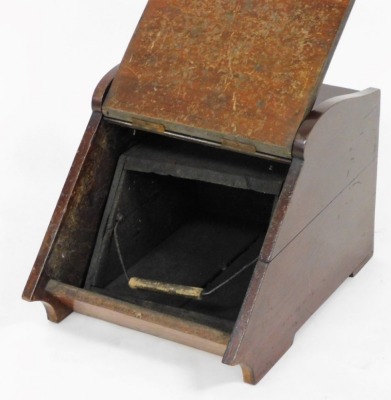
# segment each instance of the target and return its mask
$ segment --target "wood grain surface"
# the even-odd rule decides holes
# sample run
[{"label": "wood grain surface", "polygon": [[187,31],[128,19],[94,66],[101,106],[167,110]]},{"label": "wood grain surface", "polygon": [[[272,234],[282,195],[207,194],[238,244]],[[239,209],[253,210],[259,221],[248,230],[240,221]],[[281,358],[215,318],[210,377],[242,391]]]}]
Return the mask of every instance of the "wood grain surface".
[{"label": "wood grain surface", "polygon": [[256,151],[290,159],[292,143],[298,128],[312,106],[332,55],[354,1],[346,0],[236,0],[150,0],[127,50],[103,107],[103,111],[106,116],[137,124],[140,120],[148,123],[151,131],[155,125],[158,133],[167,130],[206,139],[226,145],[247,145],[247,152]]}]

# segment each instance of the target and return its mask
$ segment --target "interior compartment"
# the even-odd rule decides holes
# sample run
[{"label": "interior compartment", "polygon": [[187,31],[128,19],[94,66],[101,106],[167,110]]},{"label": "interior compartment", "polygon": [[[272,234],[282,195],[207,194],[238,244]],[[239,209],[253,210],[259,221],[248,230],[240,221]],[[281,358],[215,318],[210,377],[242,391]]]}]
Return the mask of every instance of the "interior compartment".
[{"label": "interior compartment", "polygon": [[255,264],[236,277],[216,292],[199,300],[146,291],[130,289],[120,261],[121,256],[129,277],[136,277],[183,285],[202,287],[208,290],[217,286],[258,256],[268,227],[275,200],[278,195],[287,171],[287,166],[263,160],[183,142],[154,137],[146,139],[129,149],[120,159],[100,229],[85,285],[89,289],[119,299],[198,322],[227,331],[231,330],[241,307]]}]

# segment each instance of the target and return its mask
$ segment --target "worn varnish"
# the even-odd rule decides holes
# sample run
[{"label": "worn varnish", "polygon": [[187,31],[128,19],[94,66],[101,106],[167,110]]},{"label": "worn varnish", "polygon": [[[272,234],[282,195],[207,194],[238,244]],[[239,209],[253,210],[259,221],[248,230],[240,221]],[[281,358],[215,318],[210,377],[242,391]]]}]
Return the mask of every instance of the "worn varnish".
[{"label": "worn varnish", "polygon": [[349,0],[179,0],[150,0],[125,55],[103,107],[104,114],[113,118],[131,122],[142,129],[147,122],[149,130],[161,133],[165,130],[177,132],[221,143],[228,147],[242,146],[244,152],[261,152],[283,157],[290,158],[293,140],[300,125],[315,100],[316,94],[343,28],[353,2]]}]

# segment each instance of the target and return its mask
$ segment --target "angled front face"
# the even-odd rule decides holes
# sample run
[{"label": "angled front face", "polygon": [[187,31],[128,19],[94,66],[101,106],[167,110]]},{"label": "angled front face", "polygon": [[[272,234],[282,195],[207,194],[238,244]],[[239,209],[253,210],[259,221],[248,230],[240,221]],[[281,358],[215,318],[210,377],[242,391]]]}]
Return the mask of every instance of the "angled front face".
[{"label": "angled front face", "polygon": [[108,117],[132,123],[137,127],[145,127],[148,122],[150,130],[161,132],[170,131],[212,141],[228,147],[240,147],[247,152],[258,152],[290,159],[292,144],[296,133],[307,112],[311,109],[313,102],[347,18],[353,1],[347,0],[229,0],[208,1],[192,0],[150,0],[122,62],[104,105],[103,112]]}]

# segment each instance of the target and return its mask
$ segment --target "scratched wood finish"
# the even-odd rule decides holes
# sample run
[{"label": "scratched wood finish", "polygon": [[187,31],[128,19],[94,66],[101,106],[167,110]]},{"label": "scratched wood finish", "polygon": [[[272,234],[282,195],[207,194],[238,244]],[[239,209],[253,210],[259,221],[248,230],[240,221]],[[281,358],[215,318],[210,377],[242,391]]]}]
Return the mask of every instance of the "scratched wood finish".
[{"label": "scratched wood finish", "polygon": [[45,291],[45,286],[49,278],[57,279],[63,282],[77,286],[82,284],[93,248],[97,231],[119,155],[130,145],[131,137],[125,129],[111,126],[102,119],[101,106],[105,95],[116,71],[115,67],[101,80],[94,93],[92,100],[93,112],[69,173],[48,228],[41,247],[23,293],[23,298],[29,301],[42,300],[45,305],[50,320],[58,322],[67,316],[70,312],[62,305]]},{"label": "scratched wood finish", "polygon": [[287,158],[291,158],[291,148],[296,133],[307,112],[311,109],[317,93],[353,3],[349,0],[150,0],[127,50],[103,107],[103,112],[107,116],[139,125],[139,120],[149,123],[149,129],[162,133],[164,129],[218,142],[228,147],[243,146],[242,150],[249,152],[256,151]]}]

